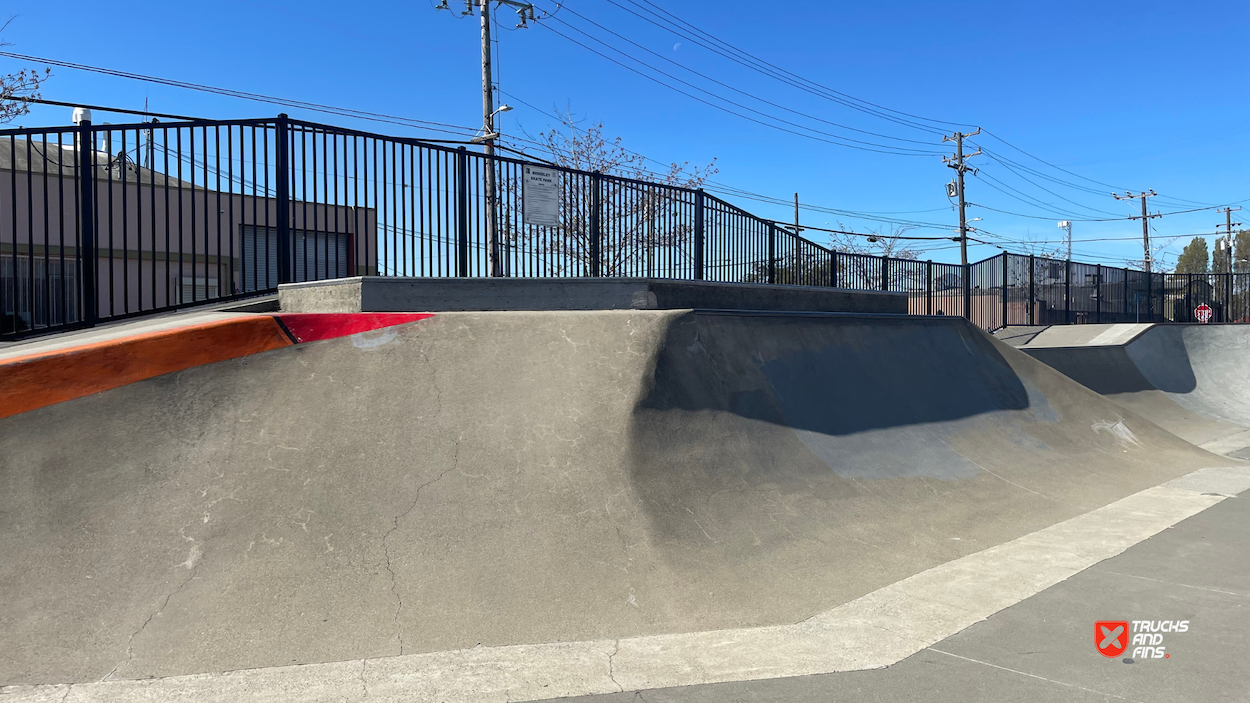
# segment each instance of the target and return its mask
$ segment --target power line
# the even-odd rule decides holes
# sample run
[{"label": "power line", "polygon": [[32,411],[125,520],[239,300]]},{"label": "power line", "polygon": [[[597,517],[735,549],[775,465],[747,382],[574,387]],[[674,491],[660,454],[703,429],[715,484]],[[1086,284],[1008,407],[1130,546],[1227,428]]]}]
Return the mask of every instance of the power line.
[{"label": "power line", "polygon": [[1071,199],[1061,194],[1051,190],[1032,180],[1025,176],[1010,165],[1001,161],[997,162],[1010,172],[1017,177],[1051,195],[1087,211],[1102,214],[1106,214],[1115,215],[1116,213],[1111,212],[1092,207]]},{"label": "power line", "polygon": [[[662,24],[612,0],[608,0],[609,3],[649,23],[761,74],[849,108],[903,125],[938,135],[941,130],[931,125],[969,126],[965,124],[923,117],[885,107],[833,89],[777,66],[720,39],[650,2],[644,2],[653,9],[648,9],[633,0],[624,1],[660,20]],[[919,120],[933,124],[921,124],[913,120]],[[690,31],[696,32],[697,36],[691,36]],[[711,46],[704,42],[713,42]]]},{"label": "power line", "polygon": [[[969,202],[972,206],[1005,214],[1032,219],[1053,220],[1057,218],[1050,216],[1038,215],[1008,211],[977,203]],[[1110,218],[1065,218],[1075,222],[1116,222],[1129,220],[1140,219],[1140,216],[1127,215],[1122,217]],[[1150,217],[1176,215],[1216,209],[1227,206],[1225,205],[1212,205],[1214,206],[1156,213]],[[1247,200],[1240,200],[1229,204],[1245,203]]]},{"label": "power line", "polygon": [[[713,95],[719,99],[736,107],[765,116],[770,119],[807,130],[802,132],[789,129],[745,115],[692,94],[625,64],[555,29],[547,23],[539,26],[633,73],[710,107],[763,126],[804,138],[853,149],[885,154],[905,156],[929,156],[938,153],[877,144],[842,137],[806,127],[759,111],[723,97],[713,94],[661,70],[655,68],[618,50],[613,50],[661,74],[697,90]],[[833,138],[824,138],[813,135],[811,132],[828,136]],[[858,144],[871,144],[877,148],[856,145]]]},{"label": "power line", "polygon": [[413,127],[418,127],[451,134],[462,132],[473,134],[476,129],[449,124],[339,107],[193,83],[71,62],[0,51],[0,56],[135,80],[277,105],[342,116]]},{"label": "power line", "polygon": [[1067,174],[1095,184],[1116,190],[1124,190],[1126,189],[1089,178],[1088,178],[1072,171],[1065,169],[1032,154],[1018,147],[992,132],[988,130],[983,130],[986,135],[992,137],[1018,152],[1050,167]]},{"label": "power line", "polygon": [[[1080,219],[1062,210],[1058,207],[1029,195],[995,178],[987,173],[982,173],[980,168],[975,176],[989,181],[983,184],[1011,198],[1028,205],[1051,211],[1059,218]],[[1045,219],[1054,219],[1048,217]]]},{"label": "power line", "polygon": [[[765,99],[688,67],[634,41],[568,8],[564,8],[570,13],[637,48],[642,50],[664,61],[711,82],[745,96],[779,109],[836,127],[876,137],[914,144],[932,145],[932,142],[898,137],[853,127],[808,114]],[[593,39],[594,37],[562,20],[556,20],[578,32]],[[596,39],[594,40],[606,46],[611,46]]]}]

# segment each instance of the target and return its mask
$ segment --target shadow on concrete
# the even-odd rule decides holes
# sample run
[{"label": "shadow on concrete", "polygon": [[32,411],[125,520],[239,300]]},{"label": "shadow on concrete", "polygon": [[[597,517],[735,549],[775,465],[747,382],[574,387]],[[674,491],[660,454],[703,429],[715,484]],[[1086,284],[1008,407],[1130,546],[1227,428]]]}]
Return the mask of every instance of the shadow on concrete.
[{"label": "shadow on concrete", "polygon": [[1154,384],[1141,373],[1123,346],[1105,347],[1088,346],[1084,347],[1021,348],[1025,353],[1057,370],[1088,388],[1103,395],[1111,395],[1156,390]]},{"label": "shadow on concrete", "polygon": [[1170,393],[1190,393],[1195,390],[1197,384],[1185,337],[1185,326],[1156,325],[1125,348],[1128,357],[1146,380],[1159,390]]},{"label": "shadow on concrete", "polygon": [[826,435],[848,435],[873,430],[951,421],[991,412],[1027,409],[1030,397],[1018,376],[988,339],[961,319],[749,316],[694,314],[672,326],[657,360],[653,385],[639,407],[644,410],[719,411]]}]

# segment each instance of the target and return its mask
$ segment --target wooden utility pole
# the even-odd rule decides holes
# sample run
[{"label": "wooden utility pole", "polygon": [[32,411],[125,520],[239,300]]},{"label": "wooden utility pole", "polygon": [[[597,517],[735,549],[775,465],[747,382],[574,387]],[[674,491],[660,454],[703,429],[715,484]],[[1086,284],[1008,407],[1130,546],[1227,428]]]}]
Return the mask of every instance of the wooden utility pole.
[{"label": "wooden utility pole", "polygon": [[[494,142],[499,136],[494,126],[494,117],[498,112],[512,109],[504,105],[498,110],[494,109],[491,67],[492,60],[490,4],[505,5],[515,8],[519,18],[518,28],[527,28],[527,20],[535,20],[534,8],[531,3],[508,0],[465,0],[466,9],[460,14],[472,15],[475,6],[480,8],[482,98],[482,112],[483,118],[482,133],[470,141],[483,144],[486,160],[484,171],[485,211],[486,231],[490,276],[504,276],[501,247],[498,236],[497,200],[495,152]],[[445,0],[434,9],[450,10]]]},{"label": "wooden utility pole", "polygon": [[484,151],[487,157],[484,170],[485,179],[484,188],[486,196],[486,221],[490,276],[494,277],[502,276],[501,254],[497,234],[495,166],[494,157],[495,153],[494,142],[498,135],[494,128],[493,86],[491,68],[492,50],[490,32],[490,0],[482,0],[480,16],[481,36],[482,104],[483,123],[482,127]]},{"label": "wooden utility pole", "polygon": [[971,301],[968,260],[968,230],[966,214],[966,207],[964,175],[971,168],[965,164],[965,159],[982,154],[981,148],[972,154],[964,154],[963,147],[963,139],[981,134],[980,127],[975,132],[969,133],[956,132],[951,136],[943,136],[943,142],[953,141],[956,145],[956,152],[954,157],[943,157],[944,162],[949,167],[955,169],[957,176],[957,191],[959,215],[959,237],[961,256],[963,287],[963,309],[965,318],[970,318]]},{"label": "wooden utility pole", "polygon": [[1153,189],[1147,192],[1141,192],[1136,195],[1126,191],[1124,196],[1113,193],[1113,197],[1118,200],[1141,199],[1141,216],[1130,216],[1130,219],[1142,219],[1142,225],[1144,260],[1144,268],[1147,275],[1151,272],[1153,259],[1150,248],[1148,219],[1162,217],[1158,213],[1151,215],[1147,213],[1147,203],[1146,198],[1158,195]]},{"label": "wooden utility pole", "polygon": [[956,132],[951,137],[943,136],[943,142],[953,141],[956,145],[956,154],[952,157],[944,157],[944,161],[948,167],[955,169],[957,174],[957,192],[960,224],[959,225],[959,239],[961,246],[961,262],[965,267],[968,265],[966,203],[964,189],[964,172],[971,170],[964,160],[982,154],[980,148],[974,154],[963,154],[963,139],[980,134],[980,127],[974,133],[964,133]]},{"label": "wooden utility pole", "polygon": [[1233,226],[1239,226],[1244,223],[1236,222],[1231,221],[1231,213],[1242,209],[1240,206],[1235,208],[1229,207],[1225,207],[1218,210],[1226,215],[1226,222],[1222,225],[1217,225],[1217,233],[1221,226],[1224,227],[1225,243],[1228,253],[1228,273],[1232,273],[1234,269],[1234,257],[1235,253],[1233,231]]}]

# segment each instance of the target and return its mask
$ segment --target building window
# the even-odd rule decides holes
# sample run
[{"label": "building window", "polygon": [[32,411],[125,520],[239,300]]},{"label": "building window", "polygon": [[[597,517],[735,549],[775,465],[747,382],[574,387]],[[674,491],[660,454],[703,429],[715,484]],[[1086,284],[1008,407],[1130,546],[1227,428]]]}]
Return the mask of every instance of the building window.
[{"label": "building window", "polygon": [[76,260],[43,259],[39,256],[0,256],[0,332],[19,332],[48,326],[66,324],[78,321],[78,284]]},{"label": "building window", "polygon": [[191,277],[183,276],[180,280],[175,276],[176,285],[174,287],[176,300],[176,304],[180,305],[195,302],[204,302],[219,297],[219,280],[215,278]]},{"label": "building window", "polygon": [[[292,230],[291,269],[296,282],[347,277],[349,268],[349,237],[348,233],[316,232],[304,230]],[[250,292],[274,289],[278,284],[278,236],[276,227],[241,225],[242,256],[238,278],[242,283],[242,292]]]}]

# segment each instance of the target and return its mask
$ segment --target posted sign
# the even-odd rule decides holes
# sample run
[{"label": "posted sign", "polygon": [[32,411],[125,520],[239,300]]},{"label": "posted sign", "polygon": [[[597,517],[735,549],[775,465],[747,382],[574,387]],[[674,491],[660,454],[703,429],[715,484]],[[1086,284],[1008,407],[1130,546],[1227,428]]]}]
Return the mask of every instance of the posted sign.
[{"label": "posted sign", "polygon": [[554,226],[559,224],[559,172],[554,169],[545,169],[527,165],[523,170],[523,222],[528,225]]},{"label": "posted sign", "polygon": [[1212,318],[1213,314],[1213,310],[1209,305],[1201,304],[1195,310],[1195,317],[1202,323],[1208,323]]}]

